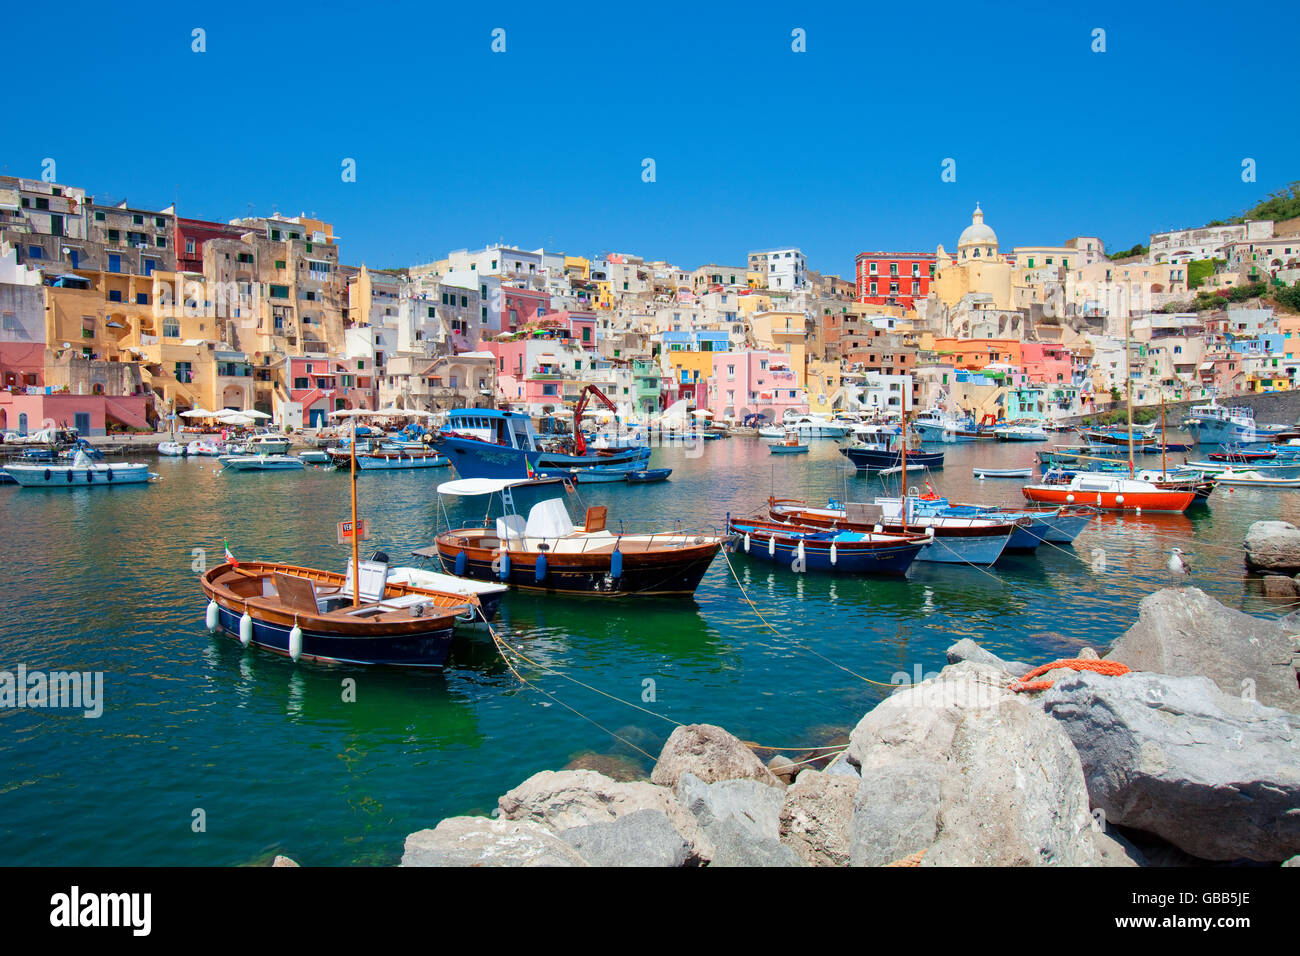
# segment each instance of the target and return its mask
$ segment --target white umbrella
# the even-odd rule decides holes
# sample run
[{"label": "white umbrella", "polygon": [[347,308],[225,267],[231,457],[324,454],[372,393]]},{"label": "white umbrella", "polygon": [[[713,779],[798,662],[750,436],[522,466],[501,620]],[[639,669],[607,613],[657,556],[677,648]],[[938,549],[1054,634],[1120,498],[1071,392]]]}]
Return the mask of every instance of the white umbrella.
[{"label": "white umbrella", "polygon": [[201,407],[199,407],[180,413],[181,417],[193,418],[204,417],[213,417],[214,413]]},{"label": "white umbrella", "polygon": [[272,415],[258,410],[250,409],[246,409],[239,413],[246,417],[262,419],[268,419],[272,418]]},{"label": "white umbrella", "polygon": [[241,415],[224,416],[221,421],[229,425],[244,426],[253,425],[254,419]]},{"label": "white umbrella", "polygon": [[692,413],[696,417],[704,418],[707,417],[709,418],[714,417],[714,413],[706,409],[698,409]]}]

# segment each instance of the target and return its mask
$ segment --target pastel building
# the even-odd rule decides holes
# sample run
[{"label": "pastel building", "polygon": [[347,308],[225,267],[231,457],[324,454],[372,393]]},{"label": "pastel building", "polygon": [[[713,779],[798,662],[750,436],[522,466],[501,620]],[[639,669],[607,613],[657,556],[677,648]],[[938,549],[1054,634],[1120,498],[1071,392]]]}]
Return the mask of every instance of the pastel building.
[{"label": "pastel building", "polygon": [[287,360],[286,380],[288,384],[289,402],[297,406],[301,413],[301,424],[306,427],[319,427],[332,423],[328,415],[335,410],[375,408],[376,383],[374,366],[365,358],[339,358],[322,355],[290,356]]},{"label": "pastel building", "polygon": [[717,419],[742,420],[752,413],[766,414],[769,420],[780,421],[787,410],[799,413],[808,412],[807,394],[790,362],[790,357],[782,352],[744,350],[715,354],[707,392],[709,409]]},{"label": "pastel building", "polygon": [[914,309],[916,300],[927,297],[937,266],[937,256],[933,253],[881,252],[862,252],[856,258],[856,300],[863,304],[900,306],[906,309]]}]

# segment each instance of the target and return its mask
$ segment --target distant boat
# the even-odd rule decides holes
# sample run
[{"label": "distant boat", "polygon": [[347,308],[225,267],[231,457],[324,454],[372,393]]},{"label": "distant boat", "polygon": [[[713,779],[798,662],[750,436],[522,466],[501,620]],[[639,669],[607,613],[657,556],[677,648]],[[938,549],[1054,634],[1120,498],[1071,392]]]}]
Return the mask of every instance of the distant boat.
[{"label": "distant boat", "polygon": [[1001,469],[979,468],[977,467],[973,469],[973,476],[978,479],[993,478],[1027,478],[1032,476],[1032,467],[1007,469]]},{"label": "distant boat", "polygon": [[786,417],[782,423],[760,428],[758,433],[761,438],[784,438],[789,431],[794,431],[802,438],[842,438],[851,433],[852,424],[835,423],[819,415],[796,415]]},{"label": "distant boat", "polygon": [[647,469],[636,471],[629,471],[626,477],[626,481],[631,484],[660,482],[668,479],[672,472],[672,468],[659,468],[657,469]]},{"label": "distant boat", "polygon": [[[880,443],[864,444],[840,448],[840,453],[850,460],[859,471],[869,472],[898,467],[902,462],[902,449],[891,449]],[[927,452],[909,449],[907,453],[908,466],[916,465],[932,469],[943,468],[944,452]]]},{"label": "distant boat", "polygon": [[275,471],[300,470],[304,467],[304,463],[300,458],[279,454],[260,454],[256,455],[238,455],[226,456],[221,459],[226,469],[237,471]]},{"label": "distant boat", "polygon": [[433,437],[434,446],[450,459],[461,478],[498,478],[525,479],[530,472],[560,471],[575,467],[608,466],[643,467],[651,453],[647,446],[585,450],[575,454],[577,438],[563,439],[537,435],[528,414],[490,409],[461,408],[449,411],[443,429]]},{"label": "distant boat", "polygon": [[[383,470],[400,470],[439,467],[447,466],[451,464],[449,459],[435,451],[425,448],[408,450],[382,447],[375,450],[355,453],[357,468],[364,471]],[[350,467],[351,453],[332,452],[336,466],[341,468]]]},{"label": "distant boat", "polygon": [[1289,478],[1266,476],[1255,470],[1235,471],[1229,469],[1219,474],[1214,480],[1215,484],[1233,487],[1290,488],[1300,488],[1300,477]]},{"label": "distant boat", "polygon": [[65,488],[93,486],[108,487],[115,485],[146,483],[151,479],[148,463],[102,462],[93,462],[80,450],[69,464],[46,462],[27,464],[11,464],[4,466],[3,471],[22,487]]},{"label": "distant boat", "polygon": [[994,430],[994,434],[999,441],[1009,442],[1046,441],[1047,435],[1043,428],[1037,425],[1008,425]]},{"label": "distant boat", "polygon": [[1079,473],[1067,482],[1026,485],[1022,490],[1026,499],[1038,503],[1058,505],[1068,504],[1091,505],[1103,510],[1184,513],[1196,498],[1195,490],[1176,490],[1163,488],[1154,483],[1121,476]]},{"label": "distant boat", "polygon": [[782,440],[769,444],[770,453],[774,455],[795,454],[801,454],[809,452],[809,445],[801,441],[798,433],[793,429],[787,429]]},{"label": "distant boat", "polygon": [[728,531],[736,548],[757,559],[771,561],[798,570],[895,575],[903,575],[930,540],[925,534],[904,534],[801,527],[763,518],[728,518]]},{"label": "distant boat", "polygon": [[330,464],[332,460],[330,456],[326,451],[319,449],[312,449],[300,452],[298,456],[304,463],[313,464]]}]

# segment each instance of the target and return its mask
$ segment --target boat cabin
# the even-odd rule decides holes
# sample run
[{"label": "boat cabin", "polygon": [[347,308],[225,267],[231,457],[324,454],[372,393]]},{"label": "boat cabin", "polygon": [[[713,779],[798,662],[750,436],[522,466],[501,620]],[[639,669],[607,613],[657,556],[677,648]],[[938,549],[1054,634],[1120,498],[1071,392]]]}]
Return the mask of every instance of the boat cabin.
[{"label": "boat cabin", "polygon": [[493,409],[462,408],[450,410],[442,430],[444,434],[467,437],[519,450],[537,451],[536,436],[530,415],[519,412],[510,412]]}]

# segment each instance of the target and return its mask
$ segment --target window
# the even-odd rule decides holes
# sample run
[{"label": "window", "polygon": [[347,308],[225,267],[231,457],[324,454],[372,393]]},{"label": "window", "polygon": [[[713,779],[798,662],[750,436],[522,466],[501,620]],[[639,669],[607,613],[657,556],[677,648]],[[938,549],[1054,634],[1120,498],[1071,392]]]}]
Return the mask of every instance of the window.
[{"label": "window", "polygon": [[272,298],[289,299],[289,287],[286,285],[279,285],[273,284],[269,286],[269,293]]},{"label": "window", "polygon": [[181,362],[179,361],[175,363],[174,375],[177,381],[181,383],[193,383],[193,374],[190,362]]},{"label": "window", "polygon": [[119,241],[120,235],[119,230],[115,229],[108,229],[107,232],[108,240],[114,242]]},{"label": "window", "polygon": [[121,303],[123,300],[122,292],[119,290],[109,290],[108,295],[108,300],[111,302]]},{"label": "window", "polygon": [[[103,222],[106,220],[106,216],[104,212],[100,211],[96,211],[94,214],[94,221],[99,222]],[[26,202],[24,199],[24,205]]]},{"label": "window", "polygon": [[144,220],[142,214],[133,214],[132,221],[134,225],[143,225]]},{"label": "window", "polygon": [[143,305],[149,304],[149,297],[147,293],[136,293],[136,304]]},{"label": "window", "polygon": [[41,246],[37,245],[32,245],[28,247],[28,257],[32,259],[41,259],[43,255]]},{"label": "window", "polygon": [[110,254],[108,257],[108,271],[116,273],[120,273],[122,271],[121,266],[121,257],[117,254]]},{"label": "window", "polygon": [[180,323],[175,317],[171,318],[165,318],[162,323],[162,335],[166,338],[180,338]]},{"label": "window", "polygon": [[48,198],[37,198],[35,202],[35,208],[38,210],[49,210],[49,202]]},{"label": "window", "polygon": [[194,255],[196,251],[196,241],[192,238],[186,238],[185,251],[187,255]]}]

